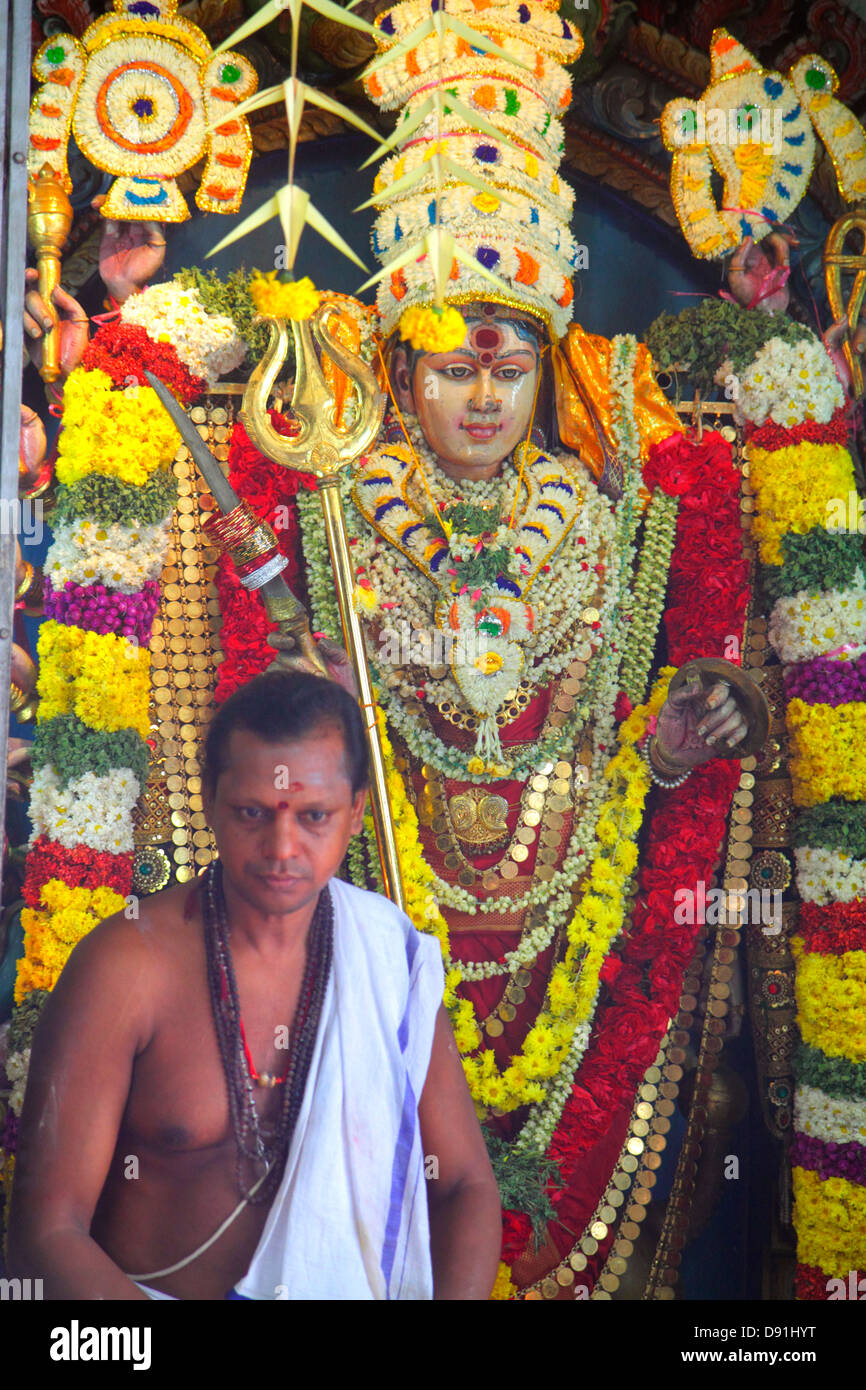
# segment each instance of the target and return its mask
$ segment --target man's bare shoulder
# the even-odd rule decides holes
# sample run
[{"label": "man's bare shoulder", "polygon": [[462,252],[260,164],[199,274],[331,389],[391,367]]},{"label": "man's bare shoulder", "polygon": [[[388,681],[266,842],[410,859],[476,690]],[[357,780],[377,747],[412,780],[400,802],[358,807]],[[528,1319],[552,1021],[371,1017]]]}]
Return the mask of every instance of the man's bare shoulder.
[{"label": "man's bare shoulder", "polygon": [[51,996],[52,1012],[77,1014],[81,1008],[112,1013],[122,998],[123,1007],[154,1023],[163,1005],[169,1004],[179,981],[187,979],[195,952],[203,950],[198,912],[184,916],[190,892],[190,885],[176,885],[162,892],[139,899],[131,896],[125,908],[100,922],[75,946]]}]

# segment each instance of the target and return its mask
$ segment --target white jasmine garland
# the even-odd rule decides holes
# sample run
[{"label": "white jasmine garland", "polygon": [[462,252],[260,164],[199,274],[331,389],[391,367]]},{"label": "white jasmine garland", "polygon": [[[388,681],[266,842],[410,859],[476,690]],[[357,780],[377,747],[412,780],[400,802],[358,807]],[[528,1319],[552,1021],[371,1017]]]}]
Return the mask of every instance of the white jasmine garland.
[{"label": "white jasmine garland", "polygon": [[37,772],[32,781],[29,815],[33,828],[31,846],[41,833],[70,849],[83,845],[98,852],[127,853],[134,849],[132,814],[141,791],[139,780],[129,768],[112,769],[110,773],[98,776],[90,772],[71,780],[62,788],[53,766],[47,765]]},{"label": "white jasmine garland", "polygon": [[135,527],[117,523],[105,526],[87,518],[58,523],[53,529],[54,540],[46,556],[44,571],[57,589],[70,580],[82,585],[99,583],[124,593],[137,593],[148,580],[159,579],[164,566],[170,537],[171,516],[160,523]]},{"label": "white jasmine garland", "polygon": [[866,640],[866,579],[862,570],[857,570],[853,583],[848,588],[819,591],[800,590],[791,596],[779,599],[773,607],[768,627],[768,639],[782,662],[791,663],[826,654],[847,643],[862,645]]},{"label": "white jasmine garland", "polygon": [[866,898],[866,860],[858,859],[841,851],[810,847],[795,848],[796,882],[798,891],[803,900],[825,905],[835,902],[850,902],[857,898]]},{"label": "white jasmine garland", "polygon": [[856,1142],[866,1145],[866,1100],[859,1098],[840,1098],[829,1095],[817,1087],[803,1085],[796,1088],[794,1104],[794,1130],[828,1143],[845,1143]]}]

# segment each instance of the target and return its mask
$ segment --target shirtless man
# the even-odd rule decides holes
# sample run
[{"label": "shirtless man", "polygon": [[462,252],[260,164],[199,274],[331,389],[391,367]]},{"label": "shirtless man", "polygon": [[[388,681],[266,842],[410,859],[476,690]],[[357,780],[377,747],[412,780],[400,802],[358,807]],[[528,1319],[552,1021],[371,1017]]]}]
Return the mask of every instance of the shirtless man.
[{"label": "shirtless man", "polygon": [[[8,1273],[43,1278],[47,1298],[144,1299],[149,1296],[126,1274],[167,1269],[206,1242],[239,1203],[235,1139],[208,986],[201,879],[142,900],[137,922],[116,913],[77,945],[46,1006],[34,1041],[11,1207]],[[293,1020],[304,970],[308,930],[322,889],[333,879],[362,820],[366,794],[366,760],[358,705],[334,683],[303,675],[267,673],[226,702],[211,725],[205,757],[205,807],[218,844],[240,1010],[255,1073],[283,1074],[288,1053],[275,1044],[281,1026]],[[501,1233],[498,1193],[445,1011],[433,1002],[429,1023],[433,1050],[417,1109],[423,1155],[436,1155],[439,1176],[426,1187],[434,1298],[485,1299],[495,1278]],[[175,1273],[146,1281],[159,1295],[187,1299],[223,1299],[248,1270],[271,1206],[248,1204],[215,1243]],[[281,1086],[254,1086],[256,1107],[263,1128],[280,1110]],[[403,920],[384,899],[360,893],[362,907]],[[394,1155],[382,1146],[389,1185]],[[353,1297],[336,1281],[330,1297]],[[279,767],[290,769],[290,783],[274,776]]]}]

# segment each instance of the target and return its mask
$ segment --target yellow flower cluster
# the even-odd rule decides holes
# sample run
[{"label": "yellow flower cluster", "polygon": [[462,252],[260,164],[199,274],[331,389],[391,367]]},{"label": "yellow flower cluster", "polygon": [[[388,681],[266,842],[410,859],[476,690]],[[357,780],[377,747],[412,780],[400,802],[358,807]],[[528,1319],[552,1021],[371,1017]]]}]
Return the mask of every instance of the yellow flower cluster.
[{"label": "yellow flower cluster", "polygon": [[511,1281],[509,1265],[500,1261],[495,1282],[490,1295],[490,1300],[497,1301],[503,1301],[511,1299],[517,1291],[517,1286]]},{"label": "yellow flower cluster", "polygon": [[822,1180],[817,1171],[793,1167],[793,1182],[797,1239],[797,1256],[800,1263],[816,1266],[831,1278],[847,1278],[849,1270],[862,1270],[866,1265],[866,1187],[837,1176]]},{"label": "yellow flower cluster", "polygon": [[319,306],[321,296],[308,276],[300,280],[287,282],[278,280],[276,270],[264,274],[256,271],[250,283],[249,292],[257,311],[260,315],[277,319],[290,319],[301,321],[309,319]]},{"label": "yellow flower cluster", "polygon": [[68,485],[89,474],[109,476],[134,485],[144,485],[150,475],[160,469],[168,469],[182,441],[176,427],[152,388],[137,386],[123,390],[114,390],[110,376],[100,370],[77,368],[70,375],[64,388],[63,428],[59,438],[56,474],[59,482]]},{"label": "yellow flower cluster", "polygon": [[866,800],[866,703],[850,702],[834,707],[822,703],[810,705],[795,697],[787,706],[787,722],[791,746],[791,771],[794,803],[800,807],[814,806],[836,795],[852,801]]},{"label": "yellow flower cluster", "polygon": [[[620,730],[620,748],[603,772],[612,789],[601,807],[596,828],[597,854],[584,880],[581,897],[567,930],[568,947],[565,959],[552,970],[545,1004],[510,1065],[501,1073],[492,1048],[467,1057],[480,1046],[481,1036],[471,1002],[456,999],[455,991],[461,977],[459,969],[447,972],[445,995],[469,1087],[477,1107],[492,1107],[508,1112],[546,1097],[544,1082],[558,1075],[579,1025],[590,1018],[599,988],[599,972],[611,943],[622,927],[626,886],[637,862],[636,838],[649,782],[648,770],[632,746],[646,728],[647,721],[662,708],[674,667],[663,669],[647,704],[634,710]],[[378,716],[388,776],[388,789],[400,857],[408,914],[418,929],[437,936],[446,959],[451,955],[448,929],[432,891],[433,873],[422,855],[416,817],[398,773],[380,709]]]},{"label": "yellow flower cluster", "polygon": [[806,953],[802,937],[794,936],[790,943],[796,966],[795,991],[798,1012],[798,1024],[803,1041],[822,1050],[829,1056],[846,1058],[854,1062],[866,1062],[866,951],[854,950],[835,955],[816,952]]},{"label": "yellow flower cluster", "polygon": [[764,564],[783,564],[780,540],[786,533],[804,534],[814,527],[826,525],[830,506],[856,489],[851,454],[841,445],[803,442],[783,449],[767,450],[747,445],[751,482],[756,492],[756,513],[752,529],[760,544],[760,557]]},{"label": "yellow flower cluster", "polygon": [[51,619],[42,623],[38,637],[40,723],[72,711],[91,728],[110,731],[133,728],[145,739],[149,736],[150,652],[119,636],[86,631]]},{"label": "yellow flower cluster", "polygon": [[45,911],[23,908],[21,916],[26,954],[19,962],[15,990],[15,1002],[19,1004],[32,990],[53,988],[74,946],[101,921],[122,909],[126,900],[110,888],[103,886],[94,889],[71,887],[58,879],[50,879],[41,888],[40,899]]},{"label": "yellow flower cluster", "polygon": [[453,351],[461,345],[466,335],[466,323],[458,310],[450,306],[440,308],[411,306],[404,311],[400,319],[399,326],[401,337],[409,341],[413,349],[424,352],[441,353]]}]

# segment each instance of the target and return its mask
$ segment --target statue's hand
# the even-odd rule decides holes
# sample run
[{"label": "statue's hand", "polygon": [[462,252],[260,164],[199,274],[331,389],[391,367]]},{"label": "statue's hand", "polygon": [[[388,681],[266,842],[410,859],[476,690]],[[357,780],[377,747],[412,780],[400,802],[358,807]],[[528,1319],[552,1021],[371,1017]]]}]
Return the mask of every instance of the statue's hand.
[{"label": "statue's hand", "polygon": [[[122,304],[131,294],[141,289],[158,273],[164,261],[166,242],[161,223],[152,221],[134,222],[122,222],[107,220],[104,225],[99,254],[100,274],[109,292],[117,302]],[[98,208],[105,199],[100,197],[93,200],[93,207]]]},{"label": "statue's hand", "polygon": [[757,308],[768,313],[785,312],[791,296],[787,285],[790,270],[790,243],[781,233],[771,233],[757,245],[751,237],[746,237],[733,253],[727,273],[731,295],[743,308]]},{"label": "statue's hand", "polygon": [[20,408],[19,453],[19,487],[25,491],[35,486],[38,481],[47,449],[47,444],[45,428],[40,416],[29,407],[22,404]]},{"label": "statue's hand", "polygon": [[351,661],[345,650],[337,643],[325,637],[318,639],[317,646],[318,652],[325,662],[330,678],[340,685],[354,698],[358,699],[358,693]]},{"label": "statue's hand", "polygon": [[89,341],[89,320],[80,304],[58,285],[54,290],[50,309],[38,292],[38,271],[29,268],[25,272],[25,309],[23,318],[27,351],[37,369],[41,368],[44,335],[57,324],[60,337],[59,364],[64,380],[80,362]]},{"label": "statue's hand", "polygon": [[844,351],[845,343],[850,341],[853,353],[858,357],[862,358],[866,349],[866,323],[859,321],[853,333],[849,335],[849,326],[847,315],[833,323],[823,335],[824,345],[833,361],[837,373],[843,385],[850,394],[853,390],[850,371]]},{"label": "statue's hand", "polygon": [[696,676],[687,681],[666,700],[658,716],[654,743],[661,763],[659,770],[688,770],[718,756],[723,756],[743,741],[749,732],[748,720],[731,693],[731,686],[725,681],[717,681],[705,696],[700,677]]}]

